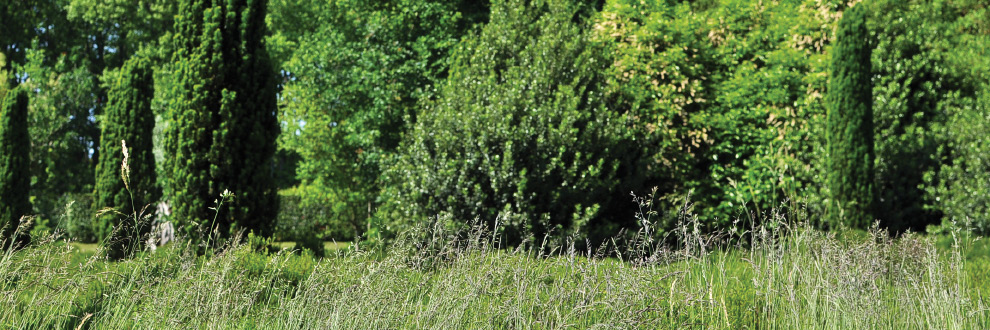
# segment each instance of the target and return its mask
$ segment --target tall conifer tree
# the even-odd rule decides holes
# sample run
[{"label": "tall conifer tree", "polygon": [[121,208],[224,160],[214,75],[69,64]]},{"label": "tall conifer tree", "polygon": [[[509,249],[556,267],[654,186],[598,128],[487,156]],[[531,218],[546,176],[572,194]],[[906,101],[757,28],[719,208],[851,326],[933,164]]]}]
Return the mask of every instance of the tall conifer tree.
[{"label": "tall conifer tree", "polygon": [[[104,150],[96,167],[96,184],[94,196],[94,207],[98,210],[110,207],[117,212],[105,212],[98,218],[96,230],[101,239],[111,235],[108,245],[108,253],[113,259],[123,257],[129,247],[140,248],[141,238],[150,231],[150,223],[142,217],[143,210],[158,199],[159,193],[156,184],[152,134],[155,122],[151,107],[151,100],[154,96],[151,64],[147,58],[136,57],[127,61],[119,71],[109,74],[108,106],[102,126],[101,145]],[[122,141],[126,142],[128,156],[125,170],[122,175],[122,164],[124,157]]]},{"label": "tall conifer tree", "polygon": [[31,213],[32,206],[29,199],[30,193],[30,137],[28,131],[28,97],[26,91],[20,87],[6,92],[0,101],[0,241],[5,249],[12,245],[25,246],[30,242],[30,236],[26,230],[17,231],[22,217]]},{"label": "tall conifer tree", "polygon": [[[266,32],[265,20],[267,0],[185,0],[180,7],[174,31],[172,69],[177,79],[170,94],[171,122],[166,138],[167,166],[170,172],[169,187],[174,215],[188,231],[202,225],[223,235],[229,234],[231,227],[247,229],[263,235],[271,234],[278,205],[278,198],[272,168],[272,158],[276,149],[275,140],[279,132],[276,114],[275,73],[263,42]],[[236,198],[226,201],[216,215],[211,208],[224,190],[232,192]]]},{"label": "tall conifer tree", "polygon": [[861,3],[847,10],[839,23],[836,34],[836,43],[832,51],[831,73],[828,92],[827,141],[829,156],[827,161],[828,183],[831,193],[828,211],[832,224],[843,223],[855,228],[867,228],[874,219],[875,192],[874,175],[874,144],[871,71],[871,50],[868,40],[869,35],[866,25],[866,6]]}]

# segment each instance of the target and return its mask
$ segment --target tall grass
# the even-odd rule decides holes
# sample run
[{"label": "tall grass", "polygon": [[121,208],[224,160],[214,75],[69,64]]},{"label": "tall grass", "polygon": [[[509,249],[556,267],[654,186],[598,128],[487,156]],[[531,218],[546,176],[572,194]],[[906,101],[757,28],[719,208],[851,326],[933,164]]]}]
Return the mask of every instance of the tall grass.
[{"label": "tall grass", "polygon": [[582,250],[569,243],[555,249],[533,243],[521,248],[501,248],[497,233],[478,226],[466,232],[447,232],[441,224],[417,229],[383,251],[363,251],[357,246],[319,258],[287,252],[260,254],[249,244],[230,246],[211,256],[197,256],[196,248],[179,243],[120,262],[109,262],[99,254],[83,256],[63,241],[49,239],[21,251],[4,251],[0,267],[0,328],[118,329],[122,328],[299,329],[417,329],[446,328],[549,329],[567,328],[714,329],[760,328],[873,329],[977,329],[990,327],[990,314],[967,273],[964,240],[955,236],[949,249],[936,249],[936,237],[910,235],[894,240],[877,228],[857,239],[841,238],[772,215],[760,226],[718,235],[702,235],[692,217],[685,216],[679,230],[661,239],[647,228],[595,250]]}]

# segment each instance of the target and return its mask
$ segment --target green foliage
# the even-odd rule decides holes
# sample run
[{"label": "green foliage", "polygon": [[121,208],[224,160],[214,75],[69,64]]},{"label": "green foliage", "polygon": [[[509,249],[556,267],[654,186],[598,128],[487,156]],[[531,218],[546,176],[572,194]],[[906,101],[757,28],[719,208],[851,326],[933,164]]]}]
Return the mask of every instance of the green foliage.
[{"label": "green foliage", "polygon": [[[292,26],[276,35],[298,45],[283,67],[289,77],[282,93],[281,119],[285,124],[282,146],[301,155],[298,176],[320,202],[332,205],[334,222],[355,225],[345,229],[363,233],[367,220],[379,203],[377,199],[381,188],[379,179],[388,159],[392,156],[410,125],[416,120],[419,101],[432,98],[434,85],[447,74],[448,54],[463,32],[459,29],[460,17],[453,2],[445,1],[398,0],[394,1],[332,1],[328,3],[309,4],[310,15],[320,17],[322,23],[303,34],[295,30],[317,22],[303,12],[293,11],[273,22]],[[286,22],[290,17],[309,18],[308,23]],[[287,9],[303,6],[297,3]]]},{"label": "green foliage", "polygon": [[323,189],[307,185],[296,187],[279,191],[280,203],[280,210],[275,232],[275,238],[281,241],[313,241],[320,240],[351,241],[358,237],[358,233],[365,229],[366,222],[360,220],[351,222],[352,218],[335,216],[341,210],[346,210],[347,206],[336,203],[330,197],[321,194]]},{"label": "green foliage", "polygon": [[94,189],[93,172],[101,152],[97,120],[101,117],[107,97],[106,92],[97,82],[106,68],[116,68],[143,46],[154,48],[154,41],[170,27],[177,2],[169,0],[133,1],[75,0],[38,0],[5,3],[0,10],[0,46],[14,65],[15,83],[26,85],[31,97],[29,109],[34,154],[32,158],[32,198],[36,213],[43,219],[53,220],[65,205],[57,202],[68,195],[90,192]]},{"label": "green foliage", "polygon": [[56,205],[61,205],[60,209],[53,214],[52,218],[55,223],[55,228],[65,234],[65,237],[74,241],[86,243],[94,243],[101,242],[102,237],[98,237],[97,232],[97,223],[94,222],[95,214],[93,208],[93,195],[91,191],[87,193],[71,193],[65,194],[57,201]]},{"label": "green foliage", "polygon": [[[828,112],[843,88],[866,91],[835,80],[828,89],[830,65],[852,59],[833,34],[850,1],[820,0],[755,1],[573,0],[502,1],[436,0],[196,0],[39,0],[15,1],[0,8],[0,52],[13,64],[1,71],[0,94],[19,85],[29,94],[28,129],[31,139],[31,213],[80,240],[93,241],[109,228],[106,221],[91,221],[90,192],[107,188],[92,175],[98,163],[105,178],[119,177],[120,141],[101,143],[99,120],[112,127],[107,91],[123,77],[118,68],[136,55],[154,65],[153,146],[158,185],[166,189],[182,227],[195,238],[219,214],[220,233],[229,234],[234,226],[318,246],[319,240],[391,235],[407,227],[443,223],[459,227],[477,217],[492,226],[498,217],[512,243],[549,232],[560,238],[574,233],[596,240],[636,226],[628,192],[642,195],[656,186],[658,236],[667,235],[678,219],[674,209],[689,208],[699,217],[701,230],[727,228],[737,221],[758,223],[772,209],[815,215],[810,220],[838,214],[835,195],[850,194],[829,186],[846,179],[839,187],[875,186],[875,201],[846,196],[844,201],[877,206],[870,215],[897,234],[949,222],[968,223],[980,233],[990,232],[986,125],[990,77],[990,16],[984,0],[884,0],[852,1],[862,8],[869,41],[872,93],[857,96],[873,102],[874,181],[827,171],[844,159],[827,144]],[[225,188],[237,195],[217,212],[210,209]],[[115,180],[116,199],[129,199]]]},{"label": "green foliage", "polygon": [[28,95],[24,89],[18,88],[11,91],[7,91],[0,103],[0,245],[5,251],[8,247],[17,245],[24,246],[30,242],[29,228],[19,228],[22,224],[22,217],[31,215],[31,204],[29,198],[31,189],[30,172],[31,143],[28,128]]},{"label": "green foliage", "polygon": [[246,238],[244,242],[251,251],[267,254],[279,252],[281,248],[277,246],[273,237],[266,237],[257,235],[253,232],[248,232]]},{"label": "green foliage", "polygon": [[31,224],[29,234],[31,241],[37,241],[45,239],[52,237],[55,229],[48,219],[42,218],[34,218]]},{"label": "green foliage", "polygon": [[990,189],[987,184],[990,180],[990,119],[990,86],[983,86],[975,104],[965,105],[954,112],[948,126],[952,128],[946,135],[947,141],[947,149],[951,150],[952,161],[941,168],[938,185],[928,187],[929,191],[935,200],[935,205],[945,213],[945,221],[966,225],[982,235],[990,235]]},{"label": "green foliage", "polygon": [[30,109],[31,134],[35,145],[32,169],[35,213],[44,218],[52,219],[64,207],[56,202],[66,194],[75,194],[92,191],[94,166],[100,155],[98,119],[106,102],[106,93],[96,82],[105,69],[118,67],[141,46],[157,39],[162,32],[169,28],[175,1],[140,1],[42,0],[26,2],[12,2],[0,9],[0,21],[5,22],[0,29],[0,45],[15,64],[17,83],[29,85],[28,91],[32,94]]},{"label": "green foliage", "polygon": [[224,190],[229,190],[236,198],[217,211],[216,232],[227,236],[234,227],[252,230],[264,236],[271,235],[278,206],[278,200],[272,168],[272,158],[275,152],[275,139],[279,132],[276,116],[275,76],[264,45],[266,1],[260,0],[233,1],[228,3],[191,0],[181,3],[172,41],[174,52],[169,69],[176,77],[165,93],[170,114],[170,122],[165,140],[166,166],[170,179],[168,192],[172,201],[174,215],[184,229],[195,237],[198,229],[206,229],[216,214],[210,208]]},{"label": "green foliage", "polygon": [[268,14],[266,18],[266,24],[271,33],[266,39],[266,45],[276,66],[284,70],[288,68],[287,62],[293,57],[295,50],[299,48],[301,40],[314,33],[326,25],[321,23],[325,13],[322,8],[337,5],[338,1],[333,1],[333,5],[329,1],[313,0],[268,0]]},{"label": "green foliage", "polygon": [[[832,5],[818,1],[753,2],[747,1],[691,2],[614,0],[607,2],[596,20],[593,37],[608,45],[612,63],[608,70],[607,95],[611,109],[628,113],[630,127],[642,152],[638,157],[647,163],[649,186],[658,186],[663,221],[660,230],[672,228],[676,210],[689,200],[705,228],[726,228],[741,217],[747,221],[758,221],[763,213],[783,205],[793,210],[798,206],[820,211],[822,202],[816,190],[822,180],[824,109],[821,101],[827,78],[827,48],[837,16]],[[639,195],[649,191],[632,189]]]},{"label": "green foliage", "polygon": [[151,214],[160,194],[156,186],[155,165],[152,136],[155,122],[151,107],[151,100],[154,96],[151,65],[147,58],[136,57],[129,60],[118,72],[104,73],[104,80],[108,87],[108,105],[102,124],[102,154],[96,167],[96,181],[93,206],[94,212],[104,214],[97,218],[95,227],[99,240],[110,238],[108,252],[115,258],[123,257],[127,248],[141,250],[143,239],[150,231],[150,223],[144,217]]},{"label": "green foliage", "polygon": [[0,38],[0,52],[5,53],[9,62],[16,64],[25,64],[28,51],[36,41],[46,45],[52,52],[48,54],[56,57],[59,52],[67,51],[75,44],[72,39],[79,36],[79,27],[71,24],[66,18],[62,0],[41,0],[37,1],[14,1],[5,3],[0,9]]},{"label": "green foliage", "polygon": [[875,48],[873,52],[874,106],[876,133],[876,174],[879,193],[879,213],[875,215],[888,227],[898,231],[910,230],[921,231],[928,225],[940,223],[943,215],[942,201],[968,198],[973,192],[952,194],[933,193],[942,180],[949,180],[958,174],[941,173],[942,168],[952,163],[956,157],[952,140],[971,129],[969,124],[953,116],[972,117],[975,94],[987,78],[988,63],[980,53],[989,46],[986,30],[980,32],[980,21],[986,22],[985,10],[975,3],[964,1],[875,1],[872,5],[870,27]]},{"label": "green foliage", "polygon": [[53,63],[46,60],[48,52],[38,46],[27,51],[27,63],[16,70],[28,78],[19,84],[30,92],[29,119],[32,148],[31,171],[32,201],[35,214],[51,220],[65,205],[58,202],[64,194],[92,192],[94,167],[91,153],[99,141],[99,127],[90,119],[101,106],[98,97],[98,85],[95,77],[88,73],[84,59],[77,64],[67,55],[59,56]]},{"label": "green foliage", "polygon": [[306,255],[306,254],[318,257],[322,257],[326,254],[324,242],[319,236],[315,235],[307,235],[296,241],[296,248],[299,249],[302,254]]},{"label": "green foliage", "polygon": [[92,31],[89,33],[96,52],[94,59],[100,63],[93,69],[116,68],[121,66],[143,46],[150,47],[157,46],[158,38],[172,27],[178,1],[170,0],[123,1],[91,0],[65,0],[61,5],[65,12],[64,17],[76,25]]},{"label": "green foliage", "polygon": [[28,91],[32,93],[30,109],[31,134],[36,147],[32,167],[35,212],[41,217],[50,219],[62,206],[55,203],[65,194],[92,191],[94,165],[100,154],[99,139],[100,130],[96,122],[106,101],[105,91],[96,83],[105,68],[119,66],[132,52],[132,41],[157,39],[150,30],[137,31],[130,22],[143,22],[150,25],[160,26],[142,10],[123,12],[117,10],[126,7],[158,8],[158,1],[148,2],[69,0],[12,1],[0,10],[0,21],[5,22],[0,29],[0,45],[16,65],[16,82],[29,85]]},{"label": "green foliage", "polygon": [[0,52],[0,100],[4,100],[3,99],[8,91],[9,91],[11,83],[13,80],[10,74],[10,68],[9,68],[6,56],[3,52]]},{"label": "green foliage", "polygon": [[630,141],[621,134],[622,118],[606,109],[602,88],[604,71],[609,63],[583,31],[585,24],[578,14],[578,7],[564,1],[541,1],[529,2],[511,0],[493,2],[490,21],[481,31],[462,40],[455,54],[449,77],[439,88],[437,100],[425,102],[416,124],[402,148],[396,164],[387,172],[390,187],[384,194],[388,202],[378,216],[386,233],[395,233],[443,212],[462,224],[476,218],[493,227],[497,223],[508,244],[541,240],[547,235],[557,238],[580,234],[600,239],[612,235],[623,220],[615,203],[628,201],[628,191],[618,190],[624,180],[639,173],[624,160],[634,159],[634,153],[625,153]]},{"label": "green foliage", "polygon": [[833,226],[844,225],[859,229],[867,228],[874,221],[876,192],[873,173],[874,161],[873,101],[870,62],[871,51],[866,23],[868,8],[864,5],[857,5],[845,11],[836,31],[836,43],[832,50],[832,62],[827,102],[829,106],[827,124],[828,161],[827,166],[830,195],[828,214],[829,220]]},{"label": "green foliage", "polygon": [[272,267],[277,265],[271,264],[271,256],[282,255],[286,250],[279,247],[273,237],[262,237],[249,232],[244,242],[248,249],[234,251],[245,259],[239,259],[237,268],[245,271],[250,276],[259,276],[266,273],[277,272],[287,276],[292,285],[296,284],[307,276],[312,269],[314,256],[322,257],[324,253],[324,247],[321,240],[318,247],[310,241],[296,241],[296,247],[301,249],[294,252],[300,252],[298,256],[291,256],[287,258],[281,268]]}]

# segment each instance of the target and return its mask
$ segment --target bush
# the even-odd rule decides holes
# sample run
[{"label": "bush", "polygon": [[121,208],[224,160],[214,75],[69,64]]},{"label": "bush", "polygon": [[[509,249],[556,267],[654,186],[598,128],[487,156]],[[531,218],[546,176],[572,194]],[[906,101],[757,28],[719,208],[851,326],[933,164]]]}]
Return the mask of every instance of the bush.
[{"label": "bush", "polygon": [[925,192],[938,186],[942,166],[952,162],[952,155],[946,153],[949,136],[963,128],[954,126],[964,123],[957,121],[950,123],[951,114],[972,111],[960,108],[961,104],[971,103],[979,81],[975,75],[967,72],[975,63],[954,63],[952,57],[964,55],[973,49],[961,43],[971,34],[959,24],[978,14],[970,12],[965,2],[880,0],[869,2],[873,9],[869,23],[875,48],[873,52],[874,86],[873,90],[876,143],[876,179],[879,195],[877,216],[886,227],[898,232],[907,230],[922,231],[926,226],[940,223],[943,213],[936,196]]},{"label": "bush", "polygon": [[25,49],[26,63],[17,69],[18,75],[30,77],[18,85],[29,92],[30,98],[28,107],[31,141],[31,199],[34,214],[53,220],[64,206],[59,200],[66,194],[93,192],[94,176],[94,159],[99,157],[99,139],[100,131],[92,116],[103,112],[103,107],[98,96],[102,94],[97,80],[90,70],[89,62],[80,60],[77,56],[64,54],[52,56],[41,47],[36,45],[29,49]]},{"label": "bush", "polygon": [[461,225],[478,217],[492,229],[496,224],[508,244],[539,240],[547,236],[559,238],[573,235],[602,239],[615,233],[620,225],[629,223],[628,190],[620,190],[624,183],[640,173],[635,163],[635,145],[622,131],[624,119],[607,108],[603,92],[604,72],[610,62],[600,55],[605,52],[589,39],[584,30],[587,24],[578,7],[567,1],[550,0],[538,1],[507,0],[493,2],[490,21],[481,31],[462,40],[456,51],[448,79],[440,86],[438,99],[424,103],[416,125],[402,146],[396,163],[387,173],[388,190],[384,194],[387,203],[377,215],[386,234],[398,232],[438,214],[447,214]]},{"label": "bush", "polygon": [[764,213],[785,203],[789,210],[797,210],[799,205],[820,215],[824,205],[820,187],[824,179],[824,109],[822,99],[826,89],[828,62],[827,52],[840,6],[824,1],[803,1],[757,2],[745,0],[709,1],[609,0],[597,19],[593,33],[595,39],[607,44],[611,55],[606,95],[613,110],[627,113],[644,161],[649,165],[648,187],[657,186],[663,212],[661,230],[673,227],[673,213],[689,198],[705,229],[727,228],[740,217],[758,222]]},{"label": "bush", "polygon": [[964,221],[966,217],[979,217],[976,204],[962,203],[972,206],[972,210],[964,211],[950,201],[973,201],[973,192],[949,187],[976,187],[967,181],[976,182],[979,174],[963,163],[972,163],[977,148],[970,144],[979,138],[971,132],[978,129],[980,118],[977,96],[986,92],[990,62],[984,52],[990,48],[987,9],[979,1],[912,1],[876,0],[862,3],[871,8],[867,21],[874,47],[872,53],[874,116],[876,155],[875,167],[878,196],[876,217],[893,232],[922,231],[929,225],[939,224],[942,219]]},{"label": "bush", "polygon": [[976,103],[962,106],[953,115],[948,126],[952,128],[947,131],[947,149],[951,151],[952,159],[950,163],[943,165],[940,172],[938,185],[928,187],[928,191],[935,199],[935,205],[946,214],[945,220],[967,225],[982,235],[990,235],[990,133],[990,96],[990,86],[985,86]]},{"label": "bush", "polygon": [[257,235],[253,232],[248,232],[245,240],[245,244],[250,251],[266,254],[276,253],[282,250],[280,247],[276,245],[274,238]]},{"label": "bush", "polygon": [[284,253],[272,246],[273,241],[249,234],[247,240],[248,248],[232,247],[234,253],[236,257],[236,269],[243,271],[243,274],[252,279],[271,277],[272,284],[286,284],[294,286],[309,276],[315,265],[313,252],[304,252],[298,255]]},{"label": "bush", "polygon": [[325,255],[325,250],[324,241],[320,237],[320,235],[314,235],[308,235],[304,236],[296,241],[296,248],[300,250],[301,253],[321,257]]}]

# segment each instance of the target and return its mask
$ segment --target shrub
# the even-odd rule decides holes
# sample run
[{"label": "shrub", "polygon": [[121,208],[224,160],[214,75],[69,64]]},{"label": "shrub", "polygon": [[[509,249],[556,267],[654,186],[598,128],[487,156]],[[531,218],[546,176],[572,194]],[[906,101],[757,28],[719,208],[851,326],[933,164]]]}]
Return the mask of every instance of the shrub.
[{"label": "shrub", "polygon": [[244,241],[250,251],[258,252],[263,254],[267,254],[276,253],[282,250],[277,246],[275,240],[271,237],[259,236],[252,232],[248,232],[246,237]]},{"label": "shrub", "polygon": [[310,235],[306,235],[302,237],[298,240],[296,240],[296,248],[300,250],[304,254],[309,254],[314,256],[321,257],[325,255],[325,249],[324,242],[319,235],[312,234]]},{"label": "shrub", "polygon": [[938,186],[942,164],[950,163],[953,156],[947,153],[948,137],[961,128],[945,126],[956,126],[962,122],[949,122],[951,114],[971,111],[960,108],[961,104],[971,103],[979,80],[967,72],[973,63],[953,63],[952,56],[964,56],[971,49],[960,42],[970,35],[958,24],[968,20],[965,2],[931,1],[901,1],[879,0],[869,2],[871,9],[869,24],[874,45],[872,60],[876,163],[875,167],[878,197],[876,217],[887,227],[896,232],[924,230],[926,226],[940,223],[943,213],[935,196],[925,192]]},{"label": "shrub", "polygon": [[628,190],[619,190],[627,180],[641,173],[630,161],[635,159],[635,144],[622,133],[623,118],[606,107],[602,86],[609,61],[601,56],[604,52],[584,33],[587,23],[579,8],[568,1],[549,0],[541,1],[506,0],[493,2],[490,21],[482,30],[463,39],[455,51],[449,77],[439,88],[437,99],[425,102],[409,137],[400,148],[395,165],[386,172],[388,190],[382,194],[387,203],[376,216],[384,222],[375,226],[387,233],[395,233],[438,214],[447,214],[461,225],[477,217],[491,228],[497,223],[507,244],[580,234],[600,239],[611,235],[632,217],[621,217],[628,209]]},{"label": "shrub", "polygon": [[[791,212],[805,208],[820,214],[823,204],[819,186],[824,180],[824,108],[821,101],[826,85],[827,53],[839,6],[824,1],[801,1],[757,2],[745,0],[707,1],[609,0],[597,18],[592,32],[595,39],[606,44],[610,54],[606,93],[611,109],[629,114],[629,128],[636,136],[635,142],[642,150],[638,156],[649,167],[645,187],[657,186],[662,213],[661,231],[674,227],[675,211],[689,200],[704,229],[727,229],[738,218],[759,222],[763,214],[784,204]],[[628,189],[642,195],[649,190],[629,185]]]},{"label": "shrub", "polygon": [[231,246],[232,252],[237,259],[235,267],[239,270],[238,275],[247,275],[250,279],[264,278],[273,273],[272,283],[281,282],[294,286],[309,276],[315,265],[314,254],[310,251],[297,255],[285,253],[273,245],[274,241],[269,238],[260,237],[249,233],[246,242],[248,248],[242,248],[238,246]]},{"label": "shrub", "polygon": [[945,212],[947,222],[954,222],[967,225],[983,236],[990,234],[990,185],[990,133],[990,96],[990,86],[985,86],[977,101],[971,104],[962,106],[953,115],[948,126],[952,128],[947,131],[947,149],[951,150],[952,160],[941,168],[938,185],[929,187],[929,193],[935,197],[935,205]]}]

